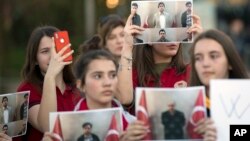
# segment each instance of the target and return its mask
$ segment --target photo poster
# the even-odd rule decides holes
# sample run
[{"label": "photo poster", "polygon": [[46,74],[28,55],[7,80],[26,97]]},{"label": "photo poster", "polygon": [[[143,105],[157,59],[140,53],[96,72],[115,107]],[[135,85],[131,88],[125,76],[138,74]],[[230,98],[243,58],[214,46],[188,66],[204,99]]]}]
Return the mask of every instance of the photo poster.
[{"label": "photo poster", "polygon": [[[134,37],[134,45],[144,44],[161,43],[181,42],[182,43],[193,43],[193,35],[186,32],[192,26],[193,22],[191,15],[193,14],[193,0],[163,0],[161,1],[131,1],[131,12],[136,11],[136,13],[132,19],[132,24],[140,26],[145,29],[141,34]],[[160,2],[164,2],[162,3],[166,6],[164,7],[161,6]],[[137,10],[135,9],[137,5]],[[159,4],[159,9],[158,7]]]},{"label": "photo poster", "polygon": [[[140,87],[136,88],[135,102],[136,112],[136,116],[138,120],[144,121],[147,126],[149,126],[149,130],[148,134],[144,140],[189,140],[202,140],[202,136],[193,132],[193,130],[199,120],[207,117],[205,103],[205,89],[202,85],[198,87],[176,88],[146,88]],[[174,108],[174,115],[170,117],[170,110]]]},{"label": "photo poster", "polygon": [[51,112],[50,115],[50,132],[52,132],[62,139],[62,140],[67,141],[78,140],[83,134],[83,127],[84,123],[91,123],[92,125],[91,133],[95,135],[101,140],[112,137],[119,137],[119,136],[123,130],[122,117],[122,109],[120,108],[105,108],[107,109],[89,110],[83,111],[61,112]]},{"label": "photo poster", "polygon": [[250,98],[249,94],[250,90],[249,83],[250,85],[250,80],[245,80],[241,79],[227,80],[212,80],[210,83],[211,113],[211,118],[214,120],[217,131],[217,140],[220,141],[224,141],[229,140],[230,135],[229,131],[230,127],[230,125],[249,125],[250,123],[250,103],[249,98]]},{"label": "photo poster", "polygon": [[27,125],[28,115],[28,111],[29,99],[30,91],[23,91],[21,92],[17,92],[4,94],[0,94],[0,98],[1,102],[0,107],[0,132],[3,133],[4,133],[11,137],[15,137],[20,136],[26,134]]}]

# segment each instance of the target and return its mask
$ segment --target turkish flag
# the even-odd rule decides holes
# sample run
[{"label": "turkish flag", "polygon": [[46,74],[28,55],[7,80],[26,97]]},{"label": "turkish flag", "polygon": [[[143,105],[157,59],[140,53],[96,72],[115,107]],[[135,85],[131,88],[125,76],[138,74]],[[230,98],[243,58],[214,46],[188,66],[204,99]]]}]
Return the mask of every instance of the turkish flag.
[{"label": "turkish flag", "polygon": [[119,141],[119,134],[117,126],[117,120],[116,122],[115,114],[113,114],[109,128],[108,132],[106,136],[105,141]]},{"label": "turkish flag", "polygon": [[144,22],[143,27],[144,28],[149,28],[148,20],[148,16],[147,16]]},{"label": "turkish flag", "polygon": [[197,126],[197,122],[202,119],[205,118],[206,112],[205,114],[206,110],[204,106],[205,105],[204,103],[203,94],[202,96],[202,91],[200,90],[197,98],[193,109],[192,114],[188,122],[187,129],[188,134],[191,140],[192,139],[201,139],[203,138],[201,134],[196,133],[193,131],[196,126]]},{"label": "turkish flag", "polygon": [[55,137],[56,138],[52,140],[54,141],[63,141],[63,137],[61,125],[60,119],[59,115],[58,115],[55,122],[53,131],[52,131]]},{"label": "turkish flag", "polygon": [[[143,90],[140,98],[139,105],[137,111],[137,119],[144,122],[146,127],[147,125],[149,128],[150,129],[150,125],[149,117],[148,115],[147,106],[146,99],[145,90]],[[144,138],[143,140],[152,140],[151,129],[149,130],[147,134]]]}]

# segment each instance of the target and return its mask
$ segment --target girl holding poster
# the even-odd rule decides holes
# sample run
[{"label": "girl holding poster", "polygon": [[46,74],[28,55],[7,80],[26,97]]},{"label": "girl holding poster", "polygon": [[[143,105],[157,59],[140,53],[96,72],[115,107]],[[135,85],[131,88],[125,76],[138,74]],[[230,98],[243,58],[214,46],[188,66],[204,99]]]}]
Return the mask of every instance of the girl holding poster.
[{"label": "girl holding poster", "polygon": [[[210,91],[209,82],[212,79],[222,79],[245,78],[249,78],[248,72],[243,63],[231,39],[225,34],[217,30],[208,30],[197,37],[192,45],[191,52],[191,75],[190,86],[197,86],[204,85],[206,88],[206,101],[208,116],[210,112],[209,89]],[[205,139],[212,141],[216,139],[217,133],[216,135],[216,130],[211,119],[205,119],[199,121],[195,132],[202,134],[204,134]]]}]

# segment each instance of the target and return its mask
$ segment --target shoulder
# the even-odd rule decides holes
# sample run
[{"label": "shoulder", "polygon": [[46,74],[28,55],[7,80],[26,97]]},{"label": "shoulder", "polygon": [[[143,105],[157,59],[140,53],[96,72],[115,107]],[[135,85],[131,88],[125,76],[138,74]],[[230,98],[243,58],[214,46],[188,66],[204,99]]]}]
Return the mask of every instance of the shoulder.
[{"label": "shoulder", "polygon": [[28,82],[24,82],[26,81],[23,82],[18,86],[17,91],[23,91],[33,89],[35,89],[35,86]]},{"label": "shoulder", "polygon": [[98,138],[98,136],[96,134],[92,133],[92,135],[94,138]]}]

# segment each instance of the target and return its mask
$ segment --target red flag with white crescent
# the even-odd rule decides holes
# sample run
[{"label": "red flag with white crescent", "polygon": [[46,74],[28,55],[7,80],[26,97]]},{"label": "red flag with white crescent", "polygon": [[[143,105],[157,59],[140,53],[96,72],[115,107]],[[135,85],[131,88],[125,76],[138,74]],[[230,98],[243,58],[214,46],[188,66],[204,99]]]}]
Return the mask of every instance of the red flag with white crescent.
[{"label": "red flag with white crescent", "polygon": [[110,124],[108,132],[106,136],[105,141],[119,141],[119,134],[118,130],[117,123],[115,116],[115,114],[113,114]]},{"label": "red flag with white crescent", "polygon": [[197,122],[202,119],[205,118],[206,112],[205,114],[206,110],[204,106],[204,101],[202,93],[202,91],[200,90],[194,106],[191,116],[188,122],[187,129],[188,134],[191,140],[192,139],[201,139],[203,138],[201,134],[196,133],[193,131],[196,126],[197,126]]},{"label": "red flag with white crescent", "polygon": [[59,115],[57,115],[53,130],[54,131],[52,131],[55,137],[56,138],[52,140],[54,141],[63,141],[63,137],[61,125],[60,119]]},{"label": "red flag with white crescent", "polygon": [[[147,127],[150,127],[150,123],[148,114],[147,107],[146,99],[145,90],[143,90],[140,98],[139,105],[137,111],[137,119],[144,122]],[[149,130],[146,136],[145,136],[143,140],[152,140],[152,138],[151,131]]]}]

